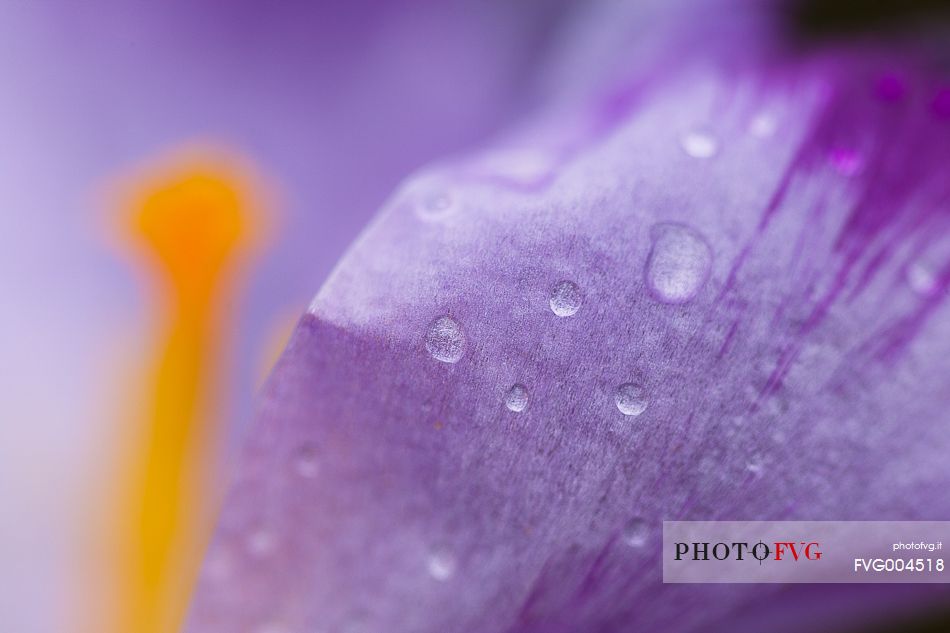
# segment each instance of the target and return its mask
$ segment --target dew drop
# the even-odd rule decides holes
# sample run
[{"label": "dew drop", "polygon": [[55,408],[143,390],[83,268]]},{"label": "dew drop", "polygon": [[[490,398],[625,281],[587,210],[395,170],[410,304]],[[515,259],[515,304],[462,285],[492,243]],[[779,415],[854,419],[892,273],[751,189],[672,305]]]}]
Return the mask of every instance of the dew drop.
[{"label": "dew drop", "polygon": [[316,448],[309,443],[300,447],[295,453],[293,466],[296,473],[303,478],[314,478],[318,474],[319,468],[319,463]]},{"label": "dew drop", "polygon": [[637,416],[643,413],[647,408],[649,404],[649,397],[644,387],[634,383],[625,383],[618,386],[615,395],[615,399],[616,405],[620,412],[628,416]]},{"label": "dew drop", "polygon": [[635,547],[640,547],[647,543],[649,532],[647,523],[642,519],[638,517],[628,521],[623,530],[623,540],[628,546]]},{"label": "dew drop", "polygon": [[564,280],[557,283],[553,289],[550,299],[550,306],[552,311],[559,317],[567,317],[576,314],[580,308],[583,302],[583,296],[578,286],[573,282]]},{"label": "dew drop", "polygon": [[693,298],[706,281],[709,275],[712,259],[712,252],[704,238],[693,229],[684,225],[672,223],[662,223],[654,226],[651,232],[653,243],[647,262],[646,279],[649,288],[656,299],[665,303],[684,303]]},{"label": "dew drop", "polygon": [[714,137],[709,133],[698,131],[693,131],[685,134],[680,137],[680,145],[687,154],[695,158],[709,158],[714,156],[718,151],[718,143]]},{"label": "dew drop", "polygon": [[521,384],[514,384],[508,391],[505,398],[505,405],[510,411],[517,412],[521,412],[527,407],[529,399],[529,394],[527,388]]},{"label": "dew drop", "polygon": [[432,357],[442,362],[449,363],[457,363],[464,354],[466,341],[460,326],[456,320],[448,316],[441,316],[433,321],[429,326],[425,341],[425,347]]},{"label": "dew drop", "polygon": [[440,192],[424,195],[415,207],[416,214],[420,219],[428,221],[435,221],[440,220],[454,213],[457,206],[452,198],[448,193]]},{"label": "dew drop", "polygon": [[441,581],[445,581],[449,579],[455,574],[456,568],[456,561],[453,555],[447,551],[440,549],[431,554],[427,562],[427,568],[430,575],[436,580]]}]

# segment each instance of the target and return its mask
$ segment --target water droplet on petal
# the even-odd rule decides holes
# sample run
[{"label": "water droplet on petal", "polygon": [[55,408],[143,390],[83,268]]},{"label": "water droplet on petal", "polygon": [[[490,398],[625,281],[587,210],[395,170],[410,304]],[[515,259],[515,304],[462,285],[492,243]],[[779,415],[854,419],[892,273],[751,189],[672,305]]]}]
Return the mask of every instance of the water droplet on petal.
[{"label": "water droplet on petal", "polygon": [[450,552],[440,549],[431,554],[427,562],[427,568],[430,575],[435,579],[441,581],[445,581],[452,577],[456,570],[456,561],[454,557]]},{"label": "water droplet on petal", "polygon": [[425,347],[432,357],[442,362],[449,363],[457,363],[464,355],[466,341],[460,326],[456,320],[448,316],[441,316],[430,324],[425,341]]},{"label": "water droplet on petal", "polygon": [[576,314],[580,308],[583,302],[583,296],[579,288],[574,282],[564,280],[557,283],[552,292],[550,299],[550,306],[552,311],[559,317],[567,317]]},{"label": "water droplet on petal", "polygon": [[640,547],[647,543],[649,533],[649,529],[647,523],[638,517],[628,521],[624,528],[622,537],[624,542],[631,547]]},{"label": "water droplet on petal", "polygon": [[648,286],[655,298],[666,303],[683,303],[691,300],[707,280],[712,262],[712,252],[705,240],[698,232],[686,226],[672,223],[664,223],[654,226],[651,232],[653,243],[648,259],[646,271],[646,279]]},{"label": "water droplet on petal", "polygon": [[436,192],[422,196],[420,201],[415,207],[416,215],[421,219],[428,221],[435,221],[440,220],[452,214],[458,209],[452,197],[448,194],[443,192]]},{"label": "water droplet on petal", "polygon": [[649,404],[649,397],[645,388],[635,383],[623,383],[616,389],[615,398],[616,405],[620,412],[628,416],[637,416],[643,413],[647,408]]},{"label": "water droplet on petal", "polygon": [[313,478],[318,474],[319,466],[319,461],[315,447],[309,444],[306,444],[298,449],[294,457],[294,470],[300,476],[306,478]]},{"label": "water droplet on petal", "polygon": [[692,131],[681,136],[680,141],[681,146],[686,153],[695,158],[709,158],[714,156],[718,151],[718,143],[714,137],[709,133],[698,131]]},{"label": "water droplet on petal", "polygon": [[505,398],[505,405],[510,411],[517,412],[523,411],[528,405],[529,396],[527,388],[521,384],[515,384],[508,391]]}]

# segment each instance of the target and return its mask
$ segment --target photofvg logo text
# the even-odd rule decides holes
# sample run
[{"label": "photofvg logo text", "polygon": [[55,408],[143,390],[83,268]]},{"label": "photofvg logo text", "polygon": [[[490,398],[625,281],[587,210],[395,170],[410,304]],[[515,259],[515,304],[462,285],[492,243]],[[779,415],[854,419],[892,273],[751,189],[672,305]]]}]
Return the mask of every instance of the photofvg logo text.
[{"label": "photofvg logo text", "polygon": [[676,560],[682,560],[687,557],[694,561],[704,561],[712,559],[722,561],[732,558],[739,561],[746,560],[754,560],[760,563],[772,559],[776,561],[790,558],[795,561],[804,560],[821,560],[820,542],[816,541],[779,541],[769,544],[760,540],[753,544],[744,541],[722,542],[679,542],[675,543]]},{"label": "photofvg logo text", "polygon": [[942,542],[950,538],[950,522],[781,522],[753,521],[681,522],[663,522],[663,582],[676,583],[920,583],[950,582],[942,555]]}]

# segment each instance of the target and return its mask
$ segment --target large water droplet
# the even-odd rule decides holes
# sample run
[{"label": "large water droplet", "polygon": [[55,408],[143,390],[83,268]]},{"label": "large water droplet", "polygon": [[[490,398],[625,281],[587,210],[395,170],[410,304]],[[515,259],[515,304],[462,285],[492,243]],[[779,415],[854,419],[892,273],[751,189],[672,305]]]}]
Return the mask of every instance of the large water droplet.
[{"label": "large water droplet", "polygon": [[631,547],[640,547],[647,543],[649,533],[649,529],[647,523],[639,517],[635,517],[627,522],[624,528],[622,537],[624,542]]},{"label": "large water droplet", "polygon": [[649,404],[649,397],[645,388],[635,383],[625,383],[618,386],[615,395],[615,400],[617,408],[625,415],[630,416],[637,416],[643,413],[647,408]]},{"label": "large water droplet", "polygon": [[709,158],[715,155],[718,151],[718,143],[712,135],[706,132],[698,131],[692,131],[681,136],[680,141],[681,146],[686,153],[691,156],[697,158]]},{"label": "large water droplet", "polygon": [[455,573],[457,564],[454,556],[448,550],[440,549],[433,552],[429,557],[427,564],[427,568],[430,575],[435,579],[441,581],[445,581],[452,577]]},{"label": "large water droplet", "polygon": [[648,286],[655,298],[666,303],[682,303],[691,300],[707,280],[712,262],[712,252],[705,240],[698,232],[684,225],[672,223],[662,223],[653,227],[651,233],[653,244],[648,259],[646,271],[646,279]]},{"label": "large water droplet", "polygon": [[448,316],[441,316],[430,324],[425,341],[425,347],[432,357],[442,362],[449,363],[457,363],[462,357],[465,350],[465,338],[458,321]]},{"label": "large water droplet", "polygon": [[527,388],[521,384],[515,384],[508,391],[505,398],[505,404],[508,409],[514,412],[521,412],[528,406],[529,396]]},{"label": "large water droplet", "polygon": [[550,299],[550,306],[552,311],[559,317],[566,317],[571,316],[578,312],[583,302],[583,296],[578,286],[573,282],[564,280],[557,283],[553,289]]}]

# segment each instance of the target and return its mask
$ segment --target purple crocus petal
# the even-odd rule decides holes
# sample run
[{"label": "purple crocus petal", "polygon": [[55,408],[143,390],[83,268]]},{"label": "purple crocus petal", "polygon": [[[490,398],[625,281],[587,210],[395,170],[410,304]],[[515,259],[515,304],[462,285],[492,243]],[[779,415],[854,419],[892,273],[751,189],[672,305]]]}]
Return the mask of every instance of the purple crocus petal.
[{"label": "purple crocus petal", "polygon": [[402,186],[322,287],[274,373],[207,561],[189,623],[192,633],[247,631],[482,631],[489,632],[822,630],[929,607],[948,596],[939,588],[663,585],[658,560],[663,519],[944,519],[949,515],[950,371],[950,184],[943,173],[950,155],[950,122],[938,106],[946,89],[910,57],[831,49],[804,57],[775,53],[759,65],[736,60],[721,40],[717,65],[655,45],[652,62],[602,73],[609,83],[557,98],[543,121],[499,140],[496,148],[424,171]]}]

